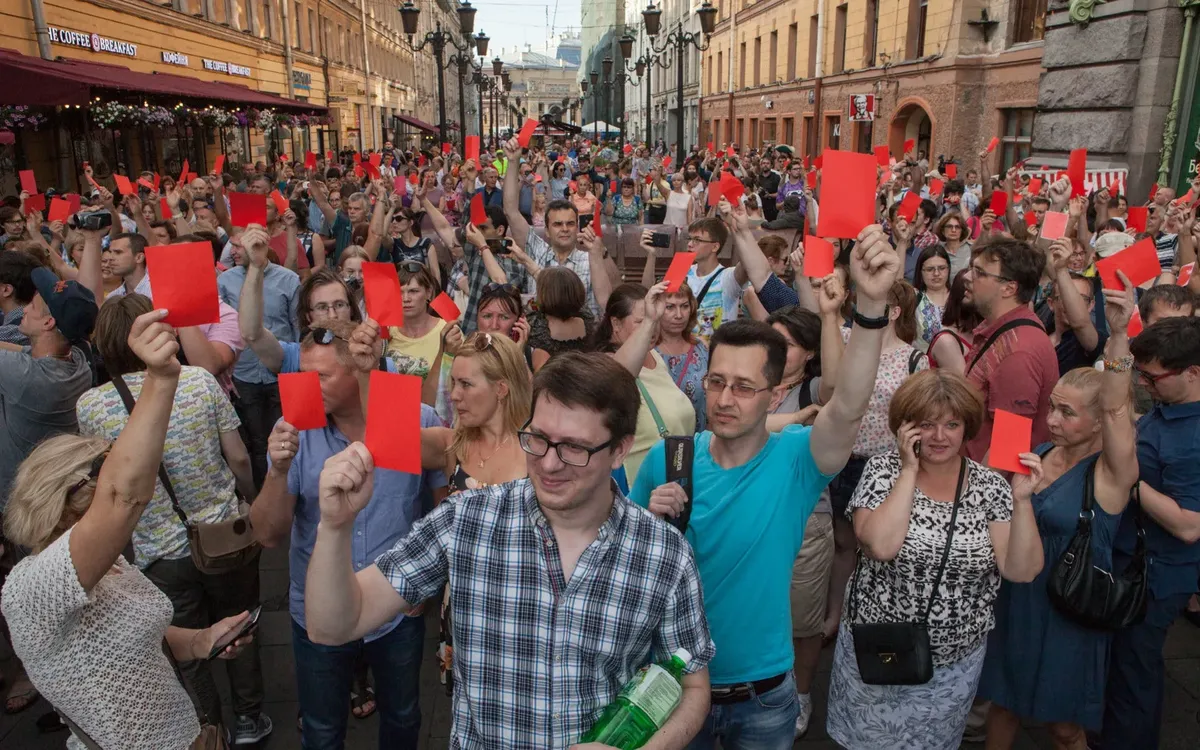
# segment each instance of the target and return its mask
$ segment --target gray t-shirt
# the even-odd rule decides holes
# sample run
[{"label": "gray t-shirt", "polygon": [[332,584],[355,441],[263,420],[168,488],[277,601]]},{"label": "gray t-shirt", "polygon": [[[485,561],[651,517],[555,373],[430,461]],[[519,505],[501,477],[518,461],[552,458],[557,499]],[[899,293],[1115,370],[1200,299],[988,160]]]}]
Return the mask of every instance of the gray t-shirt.
[{"label": "gray t-shirt", "polygon": [[[803,408],[802,403],[806,406],[819,403],[818,398],[820,378],[814,377],[790,389],[773,413],[778,414],[791,414],[799,411]],[[822,492],[813,512],[820,513],[832,514],[829,491],[826,487]]]},{"label": "gray t-shirt", "polygon": [[79,432],[75,408],[78,397],[92,386],[92,373],[84,354],[79,348],[73,346],[69,360],[52,357],[34,357],[27,351],[0,350],[0,465],[0,510],[6,505],[11,484],[21,463],[39,442],[54,435]]}]

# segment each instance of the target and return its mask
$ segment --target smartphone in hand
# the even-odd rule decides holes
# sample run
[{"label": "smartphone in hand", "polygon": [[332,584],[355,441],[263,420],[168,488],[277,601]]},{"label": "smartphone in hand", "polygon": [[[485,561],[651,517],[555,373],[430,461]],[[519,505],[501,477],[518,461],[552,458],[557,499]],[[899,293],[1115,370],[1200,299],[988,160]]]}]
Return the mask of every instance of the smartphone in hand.
[{"label": "smartphone in hand", "polygon": [[263,607],[260,605],[251,610],[249,617],[243,622],[241,626],[228,633],[216,642],[207,657],[208,661],[216,658],[231,644],[255,630]]}]

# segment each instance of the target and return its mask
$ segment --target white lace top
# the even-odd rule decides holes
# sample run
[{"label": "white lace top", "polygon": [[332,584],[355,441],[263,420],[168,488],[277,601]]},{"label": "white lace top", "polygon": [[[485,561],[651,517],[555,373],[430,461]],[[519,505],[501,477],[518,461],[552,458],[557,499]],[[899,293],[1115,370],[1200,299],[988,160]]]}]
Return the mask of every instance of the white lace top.
[{"label": "white lace top", "polygon": [[[14,567],[0,595],[0,607],[10,627],[14,651],[22,661],[33,684],[52,705],[73,720],[104,750],[186,750],[200,732],[194,707],[162,649],[162,642],[174,610],[168,598],[138,570],[119,557],[115,572],[105,576],[89,593],[82,588],[69,552],[70,529],[41,553],[28,557]],[[83,744],[73,736],[68,742],[69,748],[82,750]]]}]

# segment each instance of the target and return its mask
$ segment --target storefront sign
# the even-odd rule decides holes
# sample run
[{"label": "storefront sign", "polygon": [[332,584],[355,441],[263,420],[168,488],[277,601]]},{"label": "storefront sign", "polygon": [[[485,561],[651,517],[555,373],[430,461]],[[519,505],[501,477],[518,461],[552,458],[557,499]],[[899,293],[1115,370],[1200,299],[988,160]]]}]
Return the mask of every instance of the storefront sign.
[{"label": "storefront sign", "polygon": [[292,79],[293,87],[295,88],[307,90],[311,89],[311,84],[312,78],[310,73],[297,70],[292,70]]},{"label": "storefront sign", "polygon": [[182,66],[186,67],[189,66],[189,59],[187,55],[175,52],[163,50],[161,54],[162,56],[162,61],[169,64]]},{"label": "storefront sign", "polygon": [[875,117],[876,100],[874,95],[870,94],[858,94],[849,96],[849,120],[856,122],[866,122],[873,121]]},{"label": "storefront sign", "polygon": [[202,62],[204,69],[236,76],[250,77],[253,74],[250,68],[232,63],[221,61],[216,61],[202,58]]},{"label": "storefront sign", "polygon": [[115,40],[95,34],[74,31],[51,26],[48,30],[51,42],[101,52],[136,57],[137,53],[137,44]]}]

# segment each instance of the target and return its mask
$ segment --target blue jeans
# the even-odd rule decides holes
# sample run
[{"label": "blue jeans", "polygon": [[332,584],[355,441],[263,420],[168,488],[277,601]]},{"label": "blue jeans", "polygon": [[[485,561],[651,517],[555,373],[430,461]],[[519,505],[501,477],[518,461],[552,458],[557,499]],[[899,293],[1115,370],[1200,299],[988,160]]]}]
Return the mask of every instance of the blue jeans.
[{"label": "blue jeans", "polygon": [[356,662],[363,656],[373,672],[375,692],[379,716],[379,748],[417,750],[421,717],[419,702],[419,678],[425,629],[424,618],[403,618],[393,631],[372,642],[355,641],[339,646],[324,646],[309,641],[305,630],[293,620],[293,643],[302,725],[302,749],[307,750],[343,750]]},{"label": "blue jeans", "polygon": [[1148,601],[1146,618],[1140,623],[1115,633],[1110,648],[1110,663],[1105,698],[1105,710],[1099,746],[1104,750],[1125,750],[1129,748],[1158,748],[1159,744],[1164,692],[1165,670],[1163,651],[1169,627],[1186,607],[1191,594],[1176,594],[1156,599],[1151,593]]},{"label": "blue jeans", "polygon": [[798,705],[794,675],[790,672],[781,684],[763,694],[755,694],[744,702],[721,705],[713,704],[702,728],[688,746],[687,750],[713,750],[719,738],[723,750],[789,750],[793,747]]}]

